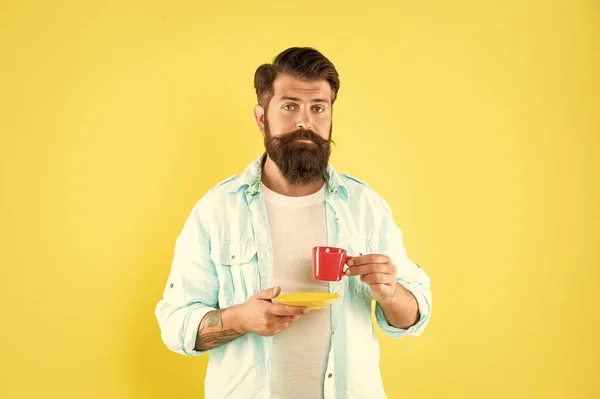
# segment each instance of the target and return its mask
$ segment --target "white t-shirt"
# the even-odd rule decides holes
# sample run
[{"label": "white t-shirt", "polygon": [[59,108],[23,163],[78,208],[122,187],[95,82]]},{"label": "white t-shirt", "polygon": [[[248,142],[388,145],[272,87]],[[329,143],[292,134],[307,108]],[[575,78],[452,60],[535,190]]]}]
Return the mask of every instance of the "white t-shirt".
[{"label": "white t-shirt", "polygon": [[[327,282],[317,280],[312,278],[312,247],[328,244],[326,218],[325,185],[316,194],[300,197],[286,197],[270,190],[262,183],[260,192],[264,195],[273,247],[274,285],[281,285],[282,293],[301,292],[329,292],[329,286]],[[302,316],[287,329],[274,336],[272,388],[272,399],[290,399],[323,398],[323,384],[331,338],[330,306],[323,309],[311,311],[308,315]]]}]

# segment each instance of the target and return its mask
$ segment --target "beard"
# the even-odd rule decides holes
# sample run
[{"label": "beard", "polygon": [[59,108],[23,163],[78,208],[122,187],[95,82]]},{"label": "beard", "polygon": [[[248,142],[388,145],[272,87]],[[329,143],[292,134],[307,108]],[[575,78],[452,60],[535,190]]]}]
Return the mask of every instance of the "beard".
[{"label": "beard", "polygon": [[[331,151],[331,127],[330,129],[329,140],[324,139],[311,130],[305,129],[298,129],[277,137],[272,137],[269,127],[268,120],[265,118],[265,128],[264,143],[267,154],[277,166],[288,183],[294,185],[307,185],[323,179],[327,169]],[[297,140],[309,140],[313,143],[296,142]]]}]

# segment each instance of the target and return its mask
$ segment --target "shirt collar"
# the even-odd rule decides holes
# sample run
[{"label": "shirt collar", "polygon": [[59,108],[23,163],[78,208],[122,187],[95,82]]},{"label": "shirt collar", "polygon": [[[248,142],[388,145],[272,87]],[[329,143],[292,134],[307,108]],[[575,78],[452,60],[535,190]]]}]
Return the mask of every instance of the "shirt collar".
[{"label": "shirt collar", "polygon": [[[260,185],[262,177],[262,167],[266,157],[266,151],[263,154],[249,165],[239,178],[235,180],[228,192],[233,193],[244,188],[247,201],[249,203],[260,194]],[[331,165],[328,165],[324,178],[326,186],[327,200],[332,199],[339,195],[341,199],[348,200],[348,189],[338,173],[334,169]]]}]

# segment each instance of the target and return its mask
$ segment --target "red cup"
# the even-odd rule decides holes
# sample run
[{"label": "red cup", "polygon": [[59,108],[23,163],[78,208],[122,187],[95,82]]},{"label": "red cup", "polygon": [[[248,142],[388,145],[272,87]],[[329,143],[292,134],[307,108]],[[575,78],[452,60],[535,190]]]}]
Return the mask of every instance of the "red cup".
[{"label": "red cup", "polygon": [[313,278],[325,281],[340,281],[344,275],[344,269],[345,263],[348,257],[345,249],[333,247],[318,246],[313,248]]}]

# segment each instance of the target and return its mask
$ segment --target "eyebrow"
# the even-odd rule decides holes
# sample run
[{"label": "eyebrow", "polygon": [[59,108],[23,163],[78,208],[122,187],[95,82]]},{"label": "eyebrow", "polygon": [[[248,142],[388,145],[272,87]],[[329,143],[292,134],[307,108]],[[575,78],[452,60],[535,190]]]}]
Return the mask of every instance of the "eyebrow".
[{"label": "eyebrow", "polygon": [[[296,97],[288,96],[284,96],[280,99],[284,100],[288,100],[297,102],[301,102],[302,100]],[[324,103],[329,104],[329,102],[327,99],[317,98],[316,99],[312,99],[311,102],[316,103]]]}]

